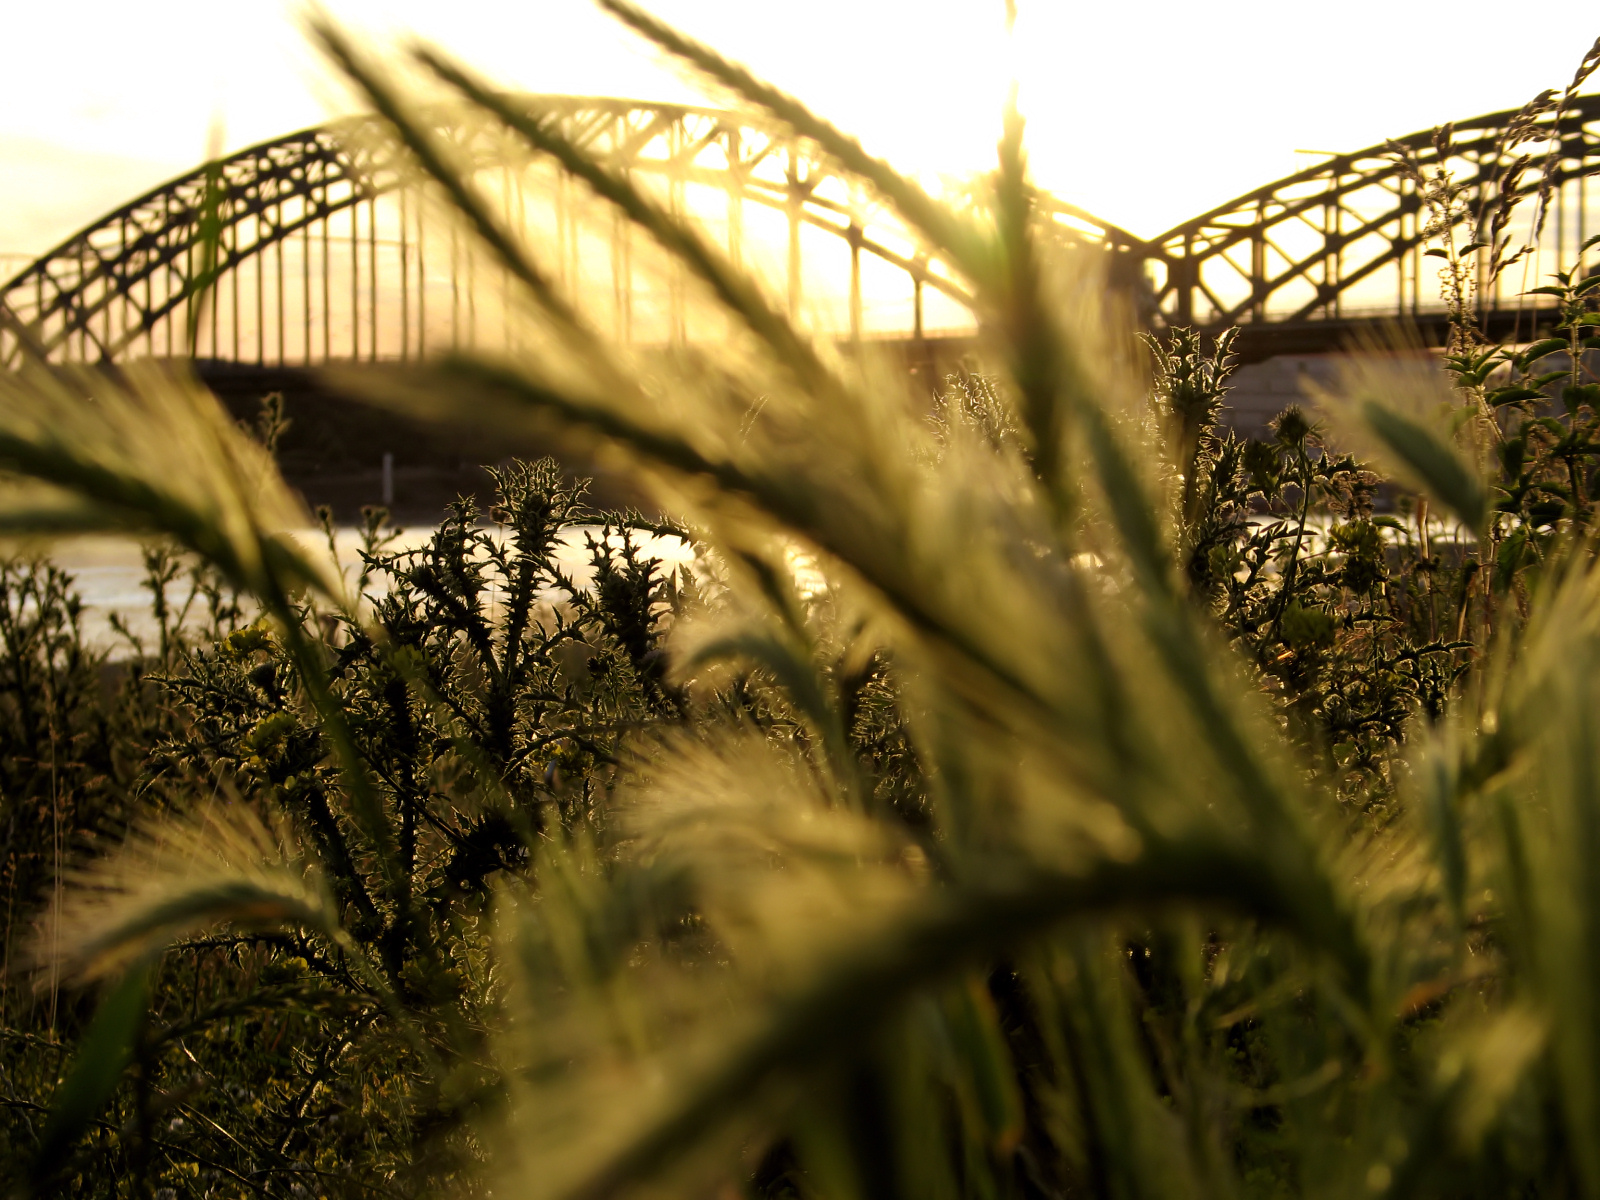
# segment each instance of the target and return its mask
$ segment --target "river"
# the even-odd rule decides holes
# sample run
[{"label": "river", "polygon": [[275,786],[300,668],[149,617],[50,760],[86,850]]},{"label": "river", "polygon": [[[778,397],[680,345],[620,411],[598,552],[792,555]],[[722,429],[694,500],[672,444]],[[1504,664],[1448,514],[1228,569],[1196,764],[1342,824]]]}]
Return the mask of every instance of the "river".
[{"label": "river", "polygon": [[[83,628],[87,642],[116,656],[127,653],[126,642],[111,625],[115,614],[136,637],[151,640],[156,632],[141,540],[119,536],[81,536],[61,539],[48,547],[30,547],[21,557],[46,557],[68,573],[84,603]],[[592,568],[585,538],[600,531],[600,526],[574,526],[564,537],[554,559],[581,587],[592,578]],[[646,554],[669,566],[693,563],[695,556],[691,546],[676,537],[647,535],[642,543]],[[352,528],[340,528],[336,534],[337,558],[353,585],[360,567],[360,533]],[[423,546],[435,531],[421,526],[403,530],[390,546],[391,550]],[[186,571],[166,587],[167,599],[171,606],[182,605],[191,592],[191,582]],[[327,545],[320,530],[303,530],[294,535],[309,548],[321,549]],[[381,596],[388,583],[382,576],[369,579],[367,593]],[[495,538],[506,536],[500,526],[486,527]]]}]

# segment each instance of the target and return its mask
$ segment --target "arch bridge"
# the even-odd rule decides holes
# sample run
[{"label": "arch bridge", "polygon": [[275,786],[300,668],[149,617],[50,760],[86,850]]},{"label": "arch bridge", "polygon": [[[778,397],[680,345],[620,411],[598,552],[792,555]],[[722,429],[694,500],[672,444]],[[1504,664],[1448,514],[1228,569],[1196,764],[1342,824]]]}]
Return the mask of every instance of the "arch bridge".
[{"label": "arch bridge", "polygon": [[[304,130],[246,149],[154,189],[75,235],[0,285],[0,364],[14,364],[27,348],[57,362],[99,362],[183,355],[254,367],[304,367],[332,361],[407,361],[444,347],[491,346],[514,337],[509,282],[463,238],[425,217],[429,206],[367,119]],[[1380,145],[1322,161],[1145,240],[1046,194],[1039,204],[1064,234],[1112,255],[1111,278],[1136,292],[1151,325],[1245,326],[1247,355],[1336,348],[1355,326],[1402,317],[1426,328],[1443,324],[1434,281],[1422,254],[1426,215],[1415,185]],[[734,260],[775,248],[769,272],[792,310],[846,337],[915,341],[970,331],[966,297],[953,274],[873,202],[868,191],[808,143],[744,116],[713,109],[610,99],[528,97],[529,109],[557,118],[567,136],[709,226]],[[488,135],[453,127],[452,133],[513,221],[541,235],[556,276],[627,339],[650,342],[685,336],[686,308],[682,277],[651,268],[622,222],[598,223],[574,186],[546,163],[508,165]],[[1576,98],[1557,127],[1549,116],[1526,191],[1548,155],[1554,182],[1538,252],[1481,294],[1491,325],[1532,320],[1519,293],[1574,257],[1588,233],[1600,231],[1585,179],[1600,167],[1600,96]],[[1493,183],[1512,111],[1459,122],[1451,165],[1474,203]],[[215,220],[216,284],[203,310],[191,312],[207,216]],[[1426,168],[1436,160],[1430,132],[1403,138]],[[1531,220],[1531,200],[1516,220]]]}]

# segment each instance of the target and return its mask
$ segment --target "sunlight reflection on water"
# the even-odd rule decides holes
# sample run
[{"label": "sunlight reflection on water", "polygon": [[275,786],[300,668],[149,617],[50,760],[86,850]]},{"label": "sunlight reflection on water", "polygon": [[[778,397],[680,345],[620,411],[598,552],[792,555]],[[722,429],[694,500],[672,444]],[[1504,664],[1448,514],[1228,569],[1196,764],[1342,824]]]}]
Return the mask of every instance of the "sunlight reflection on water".
[{"label": "sunlight reflection on water", "polygon": [[[143,543],[138,539],[114,536],[84,536],[60,540],[39,557],[47,558],[72,576],[72,586],[84,602],[83,627],[87,642],[96,648],[126,652],[127,643],[112,626],[112,615],[118,616],[133,635],[150,643],[158,631],[151,609],[152,594],[143,558]],[[591,583],[594,571],[586,538],[599,533],[601,526],[575,526],[566,532],[553,558],[578,586]],[[695,563],[694,547],[673,536],[634,534],[643,554],[670,568]],[[351,528],[340,528],[336,537],[338,559],[348,584],[353,587],[360,571],[360,532]],[[430,527],[405,528],[387,547],[386,552],[418,548],[426,544],[435,531]],[[189,600],[193,584],[186,570],[166,587],[167,602],[176,610]],[[323,549],[326,544],[319,530],[303,530],[294,536],[310,549]],[[379,597],[388,589],[386,576],[369,577],[366,594]],[[189,622],[192,626],[204,617],[204,599],[196,598]],[[503,527],[493,526],[483,529],[499,541],[508,536]]]},{"label": "sunlight reflection on water", "polygon": [[[127,653],[127,644],[110,622],[115,614],[135,637],[153,644],[156,628],[140,539],[114,536],[85,536],[60,540],[44,555],[68,573],[84,603],[83,630],[90,645],[119,655]],[[579,587],[590,584],[593,572],[587,538],[600,532],[601,526],[575,526],[568,530],[553,558]],[[676,537],[635,533],[641,552],[668,567],[694,567],[698,576],[703,572],[693,546]],[[338,559],[349,585],[353,587],[360,569],[360,533],[352,528],[340,528],[335,536]],[[796,548],[787,557],[801,594],[807,597],[825,588],[825,581],[812,558]],[[1470,543],[1470,535],[1453,524],[1435,518],[1429,522],[1434,551]],[[1329,553],[1328,518],[1315,517],[1308,522],[1304,554]],[[435,534],[432,526],[407,527],[387,546],[387,552],[420,548]],[[190,599],[192,583],[186,570],[166,588],[168,604],[176,610]],[[320,530],[301,530],[295,535],[308,549],[321,550],[326,546]],[[378,574],[369,578],[365,593],[376,598],[387,590],[387,578]],[[1382,529],[1382,537],[1392,545],[1414,537],[1412,530]],[[192,627],[204,618],[204,600],[196,598],[189,623]],[[509,536],[502,526],[479,527],[499,541]],[[1283,519],[1256,516],[1250,524],[1262,525]],[[1276,574],[1275,566],[1268,566],[1266,574]],[[1285,537],[1292,537],[1292,523]]]}]

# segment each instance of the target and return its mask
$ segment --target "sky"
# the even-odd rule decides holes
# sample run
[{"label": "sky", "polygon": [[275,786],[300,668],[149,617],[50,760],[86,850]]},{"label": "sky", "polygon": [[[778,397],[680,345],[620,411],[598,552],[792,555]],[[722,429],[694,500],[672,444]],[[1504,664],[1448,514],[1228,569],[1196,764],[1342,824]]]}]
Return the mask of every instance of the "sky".
[{"label": "sky", "polygon": [[[1298,151],[1349,151],[1444,121],[1517,106],[1543,87],[1562,86],[1600,29],[1600,4],[1549,0],[1533,9],[1482,0],[1343,0],[1335,5],[1289,0],[1021,0],[1014,38],[1005,36],[1003,0],[654,0],[651,10],[791,91],[904,169],[928,176],[964,174],[990,165],[1008,80],[1018,79],[1036,180],[1059,196],[1146,237],[1316,160]],[[304,40],[301,0],[6,0],[7,55],[0,81],[0,257],[40,254],[110,209],[201,161],[216,123],[230,151],[353,109],[350,100]],[[325,9],[381,50],[420,34],[513,89],[679,101],[698,99],[689,83],[646,46],[583,0],[326,0]]]}]

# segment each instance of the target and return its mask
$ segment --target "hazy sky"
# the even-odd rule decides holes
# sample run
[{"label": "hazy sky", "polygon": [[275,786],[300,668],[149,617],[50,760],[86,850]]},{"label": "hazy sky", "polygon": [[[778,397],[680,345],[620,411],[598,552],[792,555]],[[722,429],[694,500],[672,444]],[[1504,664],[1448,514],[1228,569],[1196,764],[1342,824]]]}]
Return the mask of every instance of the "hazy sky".
[{"label": "hazy sky", "polygon": [[[1344,0],[1335,6],[1290,0],[1022,0],[1015,44],[1004,38],[1002,0],[655,0],[654,11],[768,75],[908,169],[960,173],[989,164],[1007,78],[1020,77],[1036,176],[1060,196],[1147,235],[1310,162],[1294,151],[1353,149],[1442,121],[1518,105],[1543,86],[1561,86],[1600,29],[1600,4],[1557,0],[1529,8],[1485,0]],[[46,4],[10,0],[0,95],[0,252],[37,254],[120,202],[201,160],[213,115],[221,116],[230,150],[315,122],[347,105],[300,35],[295,0],[54,0]],[[416,30],[511,86],[538,91],[688,100],[693,94],[652,52],[580,0],[329,0],[334,15],[383,42]]]}]

